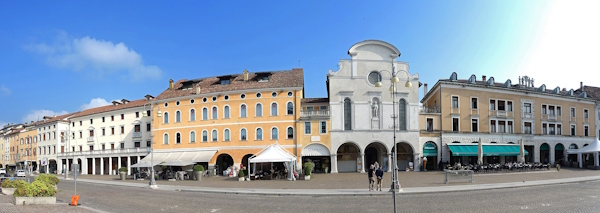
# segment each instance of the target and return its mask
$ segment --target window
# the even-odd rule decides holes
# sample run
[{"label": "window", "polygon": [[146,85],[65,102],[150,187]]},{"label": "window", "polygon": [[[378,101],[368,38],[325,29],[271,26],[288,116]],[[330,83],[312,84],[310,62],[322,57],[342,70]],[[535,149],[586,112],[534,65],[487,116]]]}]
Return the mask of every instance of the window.
[{"label": "window", "polygon": [[141,126],[142,125],[138,124],[134,126],[134,132],[141,132]]},{"label": "window", "polygon": [[202,133],[202,142],[207,142],[208,140],[208,134],[207,130],[204,130]]},{"label": "window", "polygon": [[90,119],[90,124],[93,124],[93,119]]},{"label": "window", "polygon": [[380,73],[376,71],[373,71],[369,73],[368,78],[369,84],[370,82],[373,86],[374,85],[378,82],[381,82],[382,77]]},{"label": "window", "polygon": [[230,108],[229,106],[225,106],[224,109],[224,118],[230,118]]},{"label": "window", "polygon": [[505,130],[506,121],[498,121],[498,131],[499,133],[503,133],[507,132]]},{"label": "window", "polygon": [[168,112],[165,112],[163,116],[163,124],[168,124],[169,119],[168,116],[169,116]]},{"label": "window", "polygon": [[576,130],[576,126],[575,125],[571,125],[571,136],[575,136]]},{"label": "window", "polygon": [[498,104],[498,110],[501,111],[506,111],[505,101],[500,101],[499,99]]},{"label": "window", "polygon": [[406,122],[406,103],[404,99],[400,99],[398,106],[399,113],[398,116],[399,126],[398,124],[399,130],[405,130],[407,129]]},{"label": "window", "polygon": [[489,110],[496,110],[496,104],[495,106],[496,101],[492,99],[491,98],[489,105]]},{"label": "window", "polygon": [[212,135],[211,133],[212,139],[213,142],[217,142],[218,138],[218,137],[217,133],[218,134],[217,130],[212,130]]},{"label": "window", "polygon": [[114,135],[115,134],[115,130],[114,127],[111,127],[111,135]]},{"label": "window", "polygon": [[512,101],[507,101],[507,107],[506,111],[513,111],[513,106]]},{"label": "window", "polygon": [[477,109],[477,98],[471,98],[471,109]]},{"label": "window", "polygon": [[151,141],[147,141],[146,145],[147,147],[151,147]]},{"label": "window", "polygon": [[311,134],[311,122],[305,122],[305,134]]},{"label": "window", "polygon": [[102,122],[105,122],[105,117],[102,117]]},{"label": "window", "polygon": [[459,131],[459,118],[452,118],[452,131],[457,132]]},{"label": "window", "polygon": [[247,130],[245,128],[241,128],[243,129],[240,129],[240,140],[247,140]]},{"label": "window", "polygon": [[80,132],[80,138],[82,138],[82,132],[80,130],[79,134]]},{"label": "window", "polygon": [[80,123],[80,126],[82,126],[82,121],[78,122]]},{"label": "window", "polygon": [[556,129],[555,126],[557,125],[553,124],[549,124],[548,127],[549,131],[548,134],[551,135],[555,135],[556,131],[554,130]]},{"label": "window", "polygon": [[152,131],[151,130],[151,124],[149,123],[147,123],[146,126],[148,132]]},{"label": "window", "polygon": [[286,109],[287,115],[293,115],[294,113],[294,107],[292,102],[288,102],[287,104],[287,108]]},{"label": "window", "polygon": [[224,100],[228,100],[229,98],[228,94],[227,96],[226,94],[224,97]]},{"label": "window", "polygon": [[121,120],[124,120],[124,114],[121,114]]},{"label": "window", "polygon": [[102,132],[102,136],[105,136],[105,129],[103,127]]},{"label": "window", "polygon": [[230,83],[230,79],[225,79],[221,80],[221,85],[229,85]]},{"label": "window", "polygon": [[561,107],[559,106],[556,107],[557,113],[556,111],[557,115],[557,116],[561,116],[562,112],[561,114]]},{"label": "window", "polygon": [[524,103],[524,113],[531,113],[532,109],[531,108],[531,103]]},{"label": "window", "polygon": [[561,124],[558,124],[556,125],[557,127],[556,131],[557,129],[556,134],[557,135],[562,135],[562,128]]},{"label": "window", "polygon": [[278,138],[278,129],[275,127],[274,126],[271,130],[271,139],[273,140],[277,140]]},{"label": "window", "polygon": [[507,121],[507,133],[513,133],[513,128],[514,130],[513,125],[513,121]]},{"label": "window", "polygon": [[433,131],[433,118],[427,118],[426,121],[426,131]]},{"label": "window", "polygon": [[124,143],[120,143],[120,148],[123,149],[125,148],[125,144]]},{"label": "window", "polygon": [[457,108],[459,107],[458,98],[457,96],[452,96],[452,108]]},{"label": "window", "polygon": [[245,104],[241,104],[243,105],[240,105],[240,117],[244,118],[247,117],[247,106]]},{"label": "window", "polygon": [[114,115],[111,115],[111,121],[114,121]]},{"label": "window", "polygon": [[205,96],[202,100],[204,103],[207,102],[207,98]]},{"label": "window", "polygon": [[287,93],[288,97],[292,97],[293,95],[294,94],[290,91]]},{"label": "window", "polygon": [[277,103],[272,103],[271,108],[271,116],[277,116],[278,114],[278,107]]},{"label": "window", "polygon": [[163,136],[163,144],[169,144],[169,138],[167,133],[166,132]]},{"label": "window", "polygon": [[277,92],[272,92],[272,97],[276,97],[277,96]]},{"label": "window", "polygon": [[180,105],[180,101],[176,101],[176,106],[179,106]]},{"label": "window", "polygon": [[246,95],[245,94],[241,94],[240,97],[241,99],[245,99]]},{"label": "window", "polygon": [[320,124],[320,133],[322,134],[326,134],[327,132],[327,125],[326,121],[321,121]]},{"label": "window", "polygon": [[495,133],[496,131],[496,120],[491,120],[490,123],[490,131],[491,133]]},{"label": "window", "polygon": [[476,119],[472,119],[472,132],[478,132],[478,120]]},{"label": "window", "polygon": [[588,126],[584,126],[584,136],[587,137],[589,136],[589,127]]},{"label": "window", "polygon": [[294,132],[292,127],[288,127],[287,130],[287,139],[293,139],[294,135]]},{"label": "window", "polygon": [[583,114],[584,112],[584,118],[590,118],[587,116],[589,116],[587,108],[586,110],[585,108]]},{"label": "window", "polygon": [[575,108],[570,108],[570,115],[573,119],[574,118],[576,114],[575,113]]},{"label": "window", "polygon": [[352,129],[351,120],[351,103],[350,99],[346,98],[344,101],[344,130],[350,130]]},{"label": "window", "polygon": [[542,115],[546,115],[547,113],[547,105],[541,105]]},{"label": "window", "polygon": [[212,119],[214,120],[218,119],[218,109],[215,105],[212,109]]},{"label": "window", "polygon": [[555,106],[548,106],[548,114],[551,115],[555,115]]},{"label": "window", "polygon": [[548,134],[547,128],[547,124],[543,123],[545,124],[542,124],[542,134],[546,135],[547,134]]},{"label": "window", "polygon": [[190,116],[189,120],[191,121],[195,121],[196,118],[195,109],[191,109],[190,112]]},{"label": "window", "polygon": [[207,108],[203,108],[202,113],[202,120],[207,120],[208,118],[208,110]]},{"label": "window", "polygon": [[125,133],[124,128],[124,126],[121,126],[121,134],[124,134]]},{"label": "window", "polygon": [[230,141],[230,131],[229,129],[225,129],[224,132],[224,139],[222,140],[226,141]]},{"label": "window", "polygon": [[[135,148],[137,148],[141,147],[141,142],[135,142],[134,145]],[[103,151],[104,149],[104,144],[103,146]]]},{"label": "window", "polygon": [[190,99],[190,103],[193,104],[195,103],[195,100],[194,99]]},{"label": "window", "polygon": [[[136,119],[137,118],[139,118],[139,112],[135,112]],[[139,142],[138,141],[138,143],[139,143]]]},{"label": "window", "polygon": [[255,116],[258,117],[262,116],[262,104],[258,103],[257,105],[256,103],[256,109]]},{"label": "window", "polygon": [[180,144],[181,142],[181,134],[180,133],[176,133],[176,144]]},{"label": "window", "polygon": [[89,148],[90,151],[93,151],[94,150],[94,146],[92,145],[90,145]]},{"label": "window", "polygon": [[256,133],[256,140],[262,140],[262,130],[261,128],[257,128]]},{"label": "window", "polygon": [[532,134],[532,131],[531,122],[524,122],[524,134]]},{"label": "window", "polygon": [[176,111],[175,123],[176,122],[177,123],[181,122],[181,112],[180,111]]}]

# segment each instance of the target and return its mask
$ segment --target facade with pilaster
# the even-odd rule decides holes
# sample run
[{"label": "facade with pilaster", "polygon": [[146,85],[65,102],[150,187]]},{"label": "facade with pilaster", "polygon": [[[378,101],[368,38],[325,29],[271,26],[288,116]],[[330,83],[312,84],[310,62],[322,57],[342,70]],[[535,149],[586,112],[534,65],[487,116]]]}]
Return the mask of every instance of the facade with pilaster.
[{"label": "facade with pilaster", "polygon": [[40,165],[38,170],[40,173],[63,174],[63,164],[58,164],[58,154],[66,152],[67,133],[70,123],[68,118],[76,114],[74,113],[70,113],[64,115],[54,116],[56,115],[48,116],[44,116],[42,120],[35,123],[35,127],[37,128],[37,134],[33,142],[37,144],[37,165]]}]

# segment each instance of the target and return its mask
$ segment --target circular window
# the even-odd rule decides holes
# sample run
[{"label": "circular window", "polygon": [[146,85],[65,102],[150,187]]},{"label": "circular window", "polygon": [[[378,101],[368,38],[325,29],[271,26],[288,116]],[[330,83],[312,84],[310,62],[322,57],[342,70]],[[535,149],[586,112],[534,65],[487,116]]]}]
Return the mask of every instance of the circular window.
[{"label": "circular window", "polygon": [[261,96],[261,93],[257,93],[256,96],[258,98],[262,97]]},{"label": "circular window", "polygon": [[276,97],[277,95],[277,93],[276,92],[272,92],[272,97]]},{"label": "circular window", "polygon": [[164,107],[168,107],[168,103],[166,101],[164,104]]},{"label": "circular window", "polygon": [[224,97],[224,100],[228,100],[229,98],[228,94],[227,96],[226,94]]},{"label": "circular window", "polygon": [[190,99],[190,103],[193,104],[194,104],[195,100],[194,99]]},{"label": "circular window", "polygon": [[180,105],[180,101],[176,101],[176,105],[179,106]]},{"label": "circular window", "polygon": [[207,102],[207,98],[205,96],[203,99],[203,102]]},{"label": "circular window", "polygon": [[213,102],[217,100],[217,97],[215,96],[213,96],[212,99]]},{"label": "circular window", "polygon": [[245,99],[246,95],[245,94],[241,94],[240,97],[241,99]]},{"label": "circular window", "polygon": [[290,91],[286,94],[290,97],[292,97],[293,93]]},{"label": "circular window", "polygon": [[368,78],[369,83],[373,84],[374,86],[377,82],[381,82],[381,80],[382,78],[380,73],[376,71],[372,71],[374,72],[369,73]]}]

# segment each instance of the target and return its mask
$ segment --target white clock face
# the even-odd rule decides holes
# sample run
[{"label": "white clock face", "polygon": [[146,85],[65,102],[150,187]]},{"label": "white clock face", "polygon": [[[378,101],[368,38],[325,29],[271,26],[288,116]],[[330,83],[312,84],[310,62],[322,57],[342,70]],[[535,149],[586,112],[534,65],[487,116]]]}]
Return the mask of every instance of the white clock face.
[{"label": "white clock face", "polygon": [[379,72],[374,71],[372,72],[368,75],[368,79],[369,83],[374,84],[372,85],[376,84],[376,83],[381,81],[381,76]]}]

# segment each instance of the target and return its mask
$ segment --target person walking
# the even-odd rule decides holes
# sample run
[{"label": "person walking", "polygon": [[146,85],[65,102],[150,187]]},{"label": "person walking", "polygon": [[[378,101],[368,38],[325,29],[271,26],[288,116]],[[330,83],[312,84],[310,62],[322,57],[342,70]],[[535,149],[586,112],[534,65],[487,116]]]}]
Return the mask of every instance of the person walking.
[{"label": "person walking", "polygon": [[376,190],[382,191],[382,181],[384,172],[382,172],[384,171],[380,168],[376,170],[377,183],[377,187]]},{"label": "person walking", "polygon": [[369,191],[372,191],[374,186],[373,186],[375,181],[374,180],[374,172],[375,174],[374,167],[374,166],[375,165],[371,164],[369,169],[368,171],[369,187]]},{"label": "person walking", "polygon": [[377,170],[380,168],[379,164],[376,160],[374,164],[374,169]]}]

